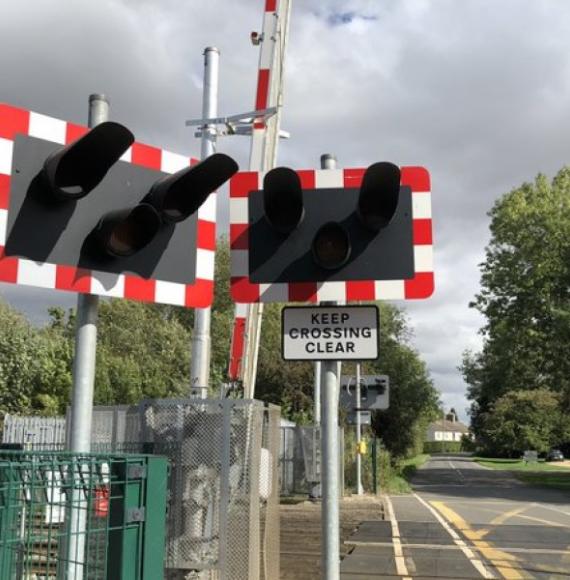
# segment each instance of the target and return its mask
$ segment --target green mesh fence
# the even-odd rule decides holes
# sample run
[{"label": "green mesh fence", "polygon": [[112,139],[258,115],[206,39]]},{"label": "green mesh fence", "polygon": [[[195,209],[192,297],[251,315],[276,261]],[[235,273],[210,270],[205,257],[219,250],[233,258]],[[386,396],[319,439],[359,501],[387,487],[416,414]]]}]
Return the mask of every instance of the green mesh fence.
[{"label": "green mesh fence", "polygon": [[167,460],[162,457],[139,455],[101,454],[78,454],[56,451],[10,451],[0,450],[0,579],[5,580],[46,580],[50,579],[81,580],[156,580],[163,577],[167,478]]}]

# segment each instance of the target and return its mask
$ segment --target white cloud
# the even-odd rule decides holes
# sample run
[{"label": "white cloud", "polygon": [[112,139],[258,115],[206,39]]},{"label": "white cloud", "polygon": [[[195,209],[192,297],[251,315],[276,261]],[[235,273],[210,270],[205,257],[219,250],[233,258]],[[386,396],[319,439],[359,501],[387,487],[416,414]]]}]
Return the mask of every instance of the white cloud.
[{"label": "white cloud", "polygon": [[[478,290],[478,268],[488,236],[487,212],[499,195],[542,171],[551,175],[568,161],[567,135],[570,131],[570,5],[566,0],[539,2],[535,0],[387,0],[306,0],[294,2],[286,70],[283,127],[292,132],[292,139],[281,144],[279,163],[299,168],[317,167],[321,153],[335,152],[341,166],[361,166],[382,159],[428,167],[432,174],[436,256],[436,294],[429,301],[407,304],[418,349],[426,359],[446,402],[464,410],[464,386],[456,369],[464,347],[478,348],[481,318],[466,306]],[[56,117],[84,123],[89,92],[106,92],[111,99],[112,117],[132,128],[138,139],[179,153],[198,155],[199,143],[183,122],[201,115],[202,50],[211,44],[221,49],[220,114],[230,114],[251,110],[254,100],[259,49],[250,45],[249,32],[261,28],[263,2],[208,0],[100,0],[95,3],[66,0],[3,0],[0,4],[0,32],[3,48],[0,54],[1,100]],[[17,291],[1,286],[2,295],[34,312],[59,298],[39,291]],[[219,148],[235,156],[243,168],[248,167],[248,139],[236,137],[222,139]],[[330,18],[344,13],[346,22],[332,27]],[[221,207],[222,222],[227,223],[227,211]]]}]

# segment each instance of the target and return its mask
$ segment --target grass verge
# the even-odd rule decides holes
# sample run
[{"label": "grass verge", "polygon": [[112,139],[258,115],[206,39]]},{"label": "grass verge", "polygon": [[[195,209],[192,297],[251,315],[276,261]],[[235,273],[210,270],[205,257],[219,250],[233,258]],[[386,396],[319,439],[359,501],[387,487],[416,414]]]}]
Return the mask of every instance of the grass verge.
[{"label": "grass verge", "polygon": [[402,461],[387,474],[383,482],[382,489],[383,493],[396,494],[403,494],[412,492],[409,481],[419,467],[425,463],[429,458],[430,454],[422,454]]},{"label": "grass verge", "polygon": [[570,470],[566,467],[558,466],[554,463],[549,463],[542,460],[536,463],[526,463],[520,460],[516,460],[475,457],[474,460],[482,465],[493,469],[500,470],[510,471],[516,478],[525,483],[536,486],[542,486],[566,491],[570,490]]},{"label": "grass verge", "polygon": [[[518,459],[489,458],[479,457],[473,457],[474,461],[484,466],[499,470],[518,471],[534,472],[551,471],[563,472],[569,468],[558,466],[554,463],[550,463],[540,460],[538,462],[528,463]],[[570,474],[570,470],[568,470],[569,476]]]},{"label": "grass verge", "polygon": [[553,471],[549,472],[535,472],[531,473],[529,472],[516,474],[517,478],[526,483],[532,485],[548,487],[566,491],[570,491],[570,471],[563,472],[559,471]]},{"label": "grass verge", "polygon": [[307,495],[294,495],[290,496],[280,496],[280,504],[285,505],[296,505],[303,502],[307,501]]}]

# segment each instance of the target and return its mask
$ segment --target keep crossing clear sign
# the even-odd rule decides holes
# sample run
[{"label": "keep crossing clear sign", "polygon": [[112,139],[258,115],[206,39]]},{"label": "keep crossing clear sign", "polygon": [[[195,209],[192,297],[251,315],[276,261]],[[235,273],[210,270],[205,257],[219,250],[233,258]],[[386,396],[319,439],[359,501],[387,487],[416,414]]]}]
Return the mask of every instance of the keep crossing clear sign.
[{"label": "keep crossing clear sign", "polygon": [[358,306],[284,307],[282,313],[282,355],[284,360],[373,360],[378,358],[379,313],[377,306]]}]

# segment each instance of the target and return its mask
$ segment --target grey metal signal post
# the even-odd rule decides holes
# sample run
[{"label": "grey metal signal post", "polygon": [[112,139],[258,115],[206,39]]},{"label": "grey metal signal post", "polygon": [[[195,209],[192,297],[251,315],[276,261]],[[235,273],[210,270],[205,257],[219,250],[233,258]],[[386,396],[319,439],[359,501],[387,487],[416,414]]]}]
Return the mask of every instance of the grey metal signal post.
[{"label": "grey metal signal post", "polygon": [[361,406],[361,368],[360,363],[356,363],[356,383],[355,387],[356,409],[356,441],[357,445],[356,462],[356,479],[357,495],[363,495],[362,476],[362,465],[360,447],[362,437],[361,418],[361,414],[360,410]]},{"label": "grey metal signal post", "polygon": [[[93,399],[95,374],[97,339],[97,325],[99,296],[89,294],[78,294],[75,345],[75,354],[73,362],[73,377],[70,425],[69,449],[74,452],[90,452],[90,445]],[[92,94],[89,98],[88,126],[92,128],[108,120],[109,116],[109,103],[105,96],[100,94]]]},{"label": "grey metal signal post", "polygon": [[322,579],[327,580],[339,580],[340,576],[339,499],[339,469],[338,444],[339,373],[337,361],[326,360],[322,362],[321,405],[321,418],[322,490],[321,521],[323,541],[322,562]]},{"label": "grey metal signal post", "polygon": [[[194,330],[192,340],[191,368],[190,391],[202,398],[207,398],[209,378],[211,342],[210,332],[211,323],[211,307],[205,308],[195,308]],[[204,51],[204,79],[202,119],[210,119],[216,117],[217,113],[218,97],[219,59],[220,54],[218,49],[214,47],[207,47]],[[214,153],[217,133],[215,125],[207,123],[202,127],[201,146],[201,159],[204,159]]]},{"label": "grey metal signal post", "polygon": [[[89,452],[91,448],[91,435],[97,342],[97,328],[99,296],[90,294],[78,294],[75,342],[75,353],[73,363],[73,373],[72,396],[70,412],[70,433],[68,441],[69,449],[73,452]],[[84,575],[85,542],[86,516],[85,502],[79,490],[72,490],[72,506],[68,518],[68,525],[71,532],[68,542],[60,547],[67,559],[67,579],[72,580],[82,580]],[[109,119],[109,103],[106,97],[100,94],[91,94],[89,100],[88,127],[92,128]]]},{"label": "grey metal signal post", "polygon": [[[321,454],[322,460],[321,473],[322,501],[321,508],[322,546],[321,577],[325,580],[339,580],[340,576],[339,488],[338,417],[340,389],[340,363],[336,361],[325,360],[314,370],[320,374],[321,434]],[[321,168],[326,169],[336,169],[336,159],[334,155],[326,154],[321,156]],[[315,393],[317,399],[319,389]],[[337,303],[331,302],[331,306]]]}]

